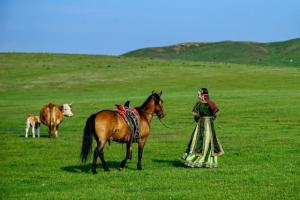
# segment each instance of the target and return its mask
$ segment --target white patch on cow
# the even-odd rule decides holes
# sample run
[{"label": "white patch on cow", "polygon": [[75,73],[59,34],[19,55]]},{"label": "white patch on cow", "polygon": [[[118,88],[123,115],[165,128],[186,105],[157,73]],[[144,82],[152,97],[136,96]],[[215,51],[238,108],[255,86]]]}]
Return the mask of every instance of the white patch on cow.
[{"label": "white patch on cow", "polygon": [[63,104],[63,115],[66,116],[70,117],[74,115],[71,110],[71,109],[70,105],[72,104]]},{"label": "white patch on cow", "polygon": [[57,118],[56,125],[59,125],[60,124],[60,120],[58,119]]}]

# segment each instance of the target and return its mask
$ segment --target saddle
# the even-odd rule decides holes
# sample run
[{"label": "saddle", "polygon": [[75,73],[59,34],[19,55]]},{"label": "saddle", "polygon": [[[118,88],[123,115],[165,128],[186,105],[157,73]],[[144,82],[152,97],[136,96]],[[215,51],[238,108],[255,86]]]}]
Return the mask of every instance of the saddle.
[{"label": "saddle", "polygon": [[117,105],[115,111],[122,117],[129,127],[131,134],[126,136],[124,139],[124,142],[136,142],[139,138],[139,125],[140,117],[138,111],[134,108],[129,108],[129,106]]}]

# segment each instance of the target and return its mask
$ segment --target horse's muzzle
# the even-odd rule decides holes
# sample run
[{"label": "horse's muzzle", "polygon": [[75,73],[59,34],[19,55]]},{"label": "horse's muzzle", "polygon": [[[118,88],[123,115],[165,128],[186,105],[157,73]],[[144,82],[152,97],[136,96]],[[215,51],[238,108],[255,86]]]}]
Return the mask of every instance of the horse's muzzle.
[{"label": "horse's muzzle", "polygon": [[157,114],[158,118],[161,119],[165,117],[167,115],[163,112],[161,112]]}]

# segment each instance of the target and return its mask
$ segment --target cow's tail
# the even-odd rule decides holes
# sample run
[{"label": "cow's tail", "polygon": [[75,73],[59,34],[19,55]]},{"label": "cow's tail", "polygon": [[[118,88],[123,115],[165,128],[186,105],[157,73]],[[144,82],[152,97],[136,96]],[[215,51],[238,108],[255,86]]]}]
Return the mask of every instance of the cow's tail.
[{"label": "cow's tail", "polygon": [[52,107],[50,103],[48,106],[49,112],[47,112],[46,117],[46,121],[48,128],[49,134],[49,138],[51,136],[52,132],[51,128],[52,130],[52,118],[51,120],[52,112]]},{"label": "cow's tail", "polygon": [[82,163],[85,163],[90,152],[91,152],[92,146],[92,140],[94,135],[96,134],[95,129],[95,120],[96,114],[93,114],[87,119],[86,124],[84,129],[82,145],[81,150],[81,159]]},{"label": "cow's tail", "polygon": [[55,132],[55,120],[56,122],[55,115],[54,106],[51,104],[49,104],[49,113],[47,117],[49,119],[47,119],[49,126],[49,136]]}]

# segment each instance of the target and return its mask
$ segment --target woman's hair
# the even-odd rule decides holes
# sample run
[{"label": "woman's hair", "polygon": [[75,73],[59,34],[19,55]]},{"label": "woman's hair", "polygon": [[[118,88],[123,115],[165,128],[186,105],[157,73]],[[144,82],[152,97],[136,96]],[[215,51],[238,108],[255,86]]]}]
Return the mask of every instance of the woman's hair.
[{"label": "woman's hair", "polygon": [[202,94],[208,94],[208,89],[206,88],[202,88],[198,90],[200,91],[199,92]]}]

